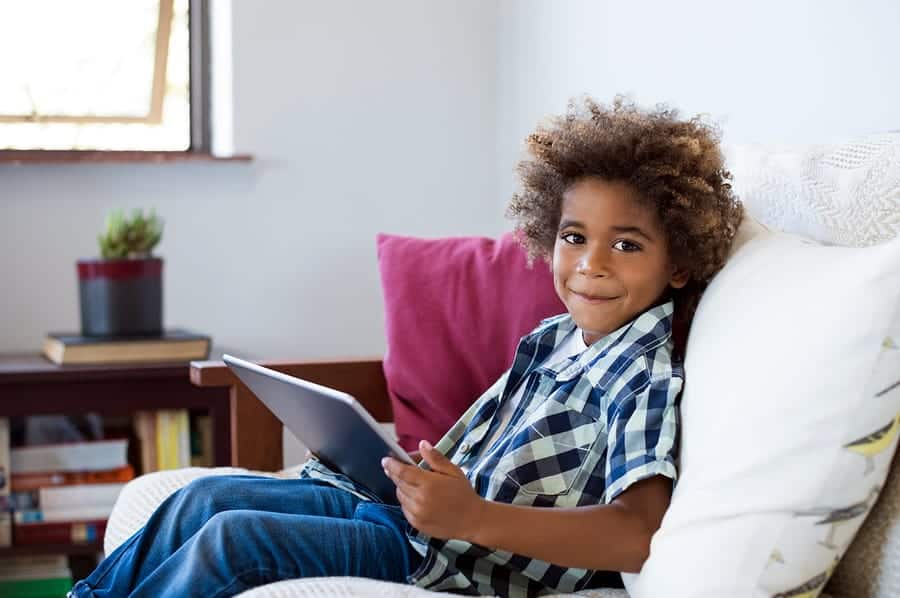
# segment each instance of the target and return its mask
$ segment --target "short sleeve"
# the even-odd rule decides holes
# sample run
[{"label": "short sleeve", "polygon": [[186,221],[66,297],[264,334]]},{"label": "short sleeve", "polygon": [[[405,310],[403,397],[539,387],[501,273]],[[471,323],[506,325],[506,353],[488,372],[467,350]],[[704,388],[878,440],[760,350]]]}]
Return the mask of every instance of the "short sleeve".
[{"label": "short sleeve", "polygon": [[631,393],[620,401],[616,401],[616,407],[608,425],[604,503],[608,504],[635,482],[657,475],[663,475],[674,480],[678,477],[675,464],[676,438],[678,424],[677,399],[682,387],[682,379],[677,376],[653,380],[640,391]]}]

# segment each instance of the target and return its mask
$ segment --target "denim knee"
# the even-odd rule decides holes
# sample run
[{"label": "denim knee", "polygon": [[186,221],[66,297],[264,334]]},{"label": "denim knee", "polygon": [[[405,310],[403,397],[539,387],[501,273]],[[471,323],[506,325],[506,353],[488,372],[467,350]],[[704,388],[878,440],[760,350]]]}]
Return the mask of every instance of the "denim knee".
[{"label": "denim knee", "polygon": [[229,481],[232,476],[205,476],[191,481],[178,491],[178,501],[187,507],[210,509],[217,512],[216,507],[226,502],[230,494],[229,484],[233,485],[234,481]]},{"label": "denim knee", "polygon": [[215,562],[206,563],[207,568],[222,564],[222,560],[233,550],[239,547],[247,534],[248,526],[252,527],[252,511],[222,511],[214,514],[204,523],[195,536],[194,552],[200,559],[213,558]]}]

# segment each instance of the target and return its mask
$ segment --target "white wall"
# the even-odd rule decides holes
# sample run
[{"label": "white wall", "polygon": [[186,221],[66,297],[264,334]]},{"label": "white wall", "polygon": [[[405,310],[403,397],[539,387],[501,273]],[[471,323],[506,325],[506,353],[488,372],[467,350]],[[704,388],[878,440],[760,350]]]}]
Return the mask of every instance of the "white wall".
[{"label": "white wall", "polygon": [[568,98],[587,93],[606,103],[618,93],[629,93],[643,106],[665,101],[691,115],[705,111],[722,124],[726,143],[806,143],[900,128],[900,77],[896,76],[900,54],[900,3],[895,0],[776,0],[732,1],[699,0],[630,2],[579,0],[500,0],[498,116],[499,196],[503,199],[514,187],[513,166],[520,157],[523,139],[545,115],[564,112]]},{"label": "white wall", "polygon": [[496,136],[496,3],[479,1],[423,2],[416,0],[351,1],[236,0],[233,13],[235,147],[256,157],[252,164],[0,166],[0,278],[3,288],[0,313],[0,352],[38,350],[46,331],[77,330],[79,325],[75,258],[97,255],[95,238],[109,207],[156,207],[167,223],[159,254],[165,258],[165,322],[211,333],[216,341],[241,354],[259,357],[307,358],[378,355],[384,350],[382,304],[373,239],[379,230],[432,237],[453,234],[498,234],[504,226],[497,193]]},{"label": "white wall", "polygon": [[[515,183],[513,172],[524,138],[542,116],[563,112],[567,99],[585,92],[607,101],[620,92],[631,93],[642,105],[665,100],[689,113],[707,112],[721,121],[729,142],[806,142],[900,127],[900,84],[895,64],[900,52],[900,4],[893,0],[715,2],[711,0],[624,2],[573,0],[265,0],[235,0],[233,17],[235,149],[257,156],[252,164],[0,166],[0,351],[36,350],[48,330],[75,330],[78,324],[75,258],[95,255],[95,236],[109,207],[155,206],[168,222],[160,254],[167,259],[165,279],[166,323],[204,330],[233,351],[257,357],[314,358],[381,354],[384,348],[382,306],[374,249],[375,232],[388,231],[426,236],[498,233],[508,227],[501,214]],[[288,464],[303,454],[289,444]]]}]

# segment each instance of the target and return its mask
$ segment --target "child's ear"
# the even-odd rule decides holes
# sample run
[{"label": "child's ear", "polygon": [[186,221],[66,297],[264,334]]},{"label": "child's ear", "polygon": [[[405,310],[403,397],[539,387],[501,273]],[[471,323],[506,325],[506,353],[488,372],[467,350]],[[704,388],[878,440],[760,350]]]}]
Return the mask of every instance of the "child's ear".
[{"label": "child's ear", "polygon": [[670,282],[669,285],[673,288],[678,289],[682,288],[686,285],[690,278],[690,273],[685,269],[674,265],[670,278]]}]

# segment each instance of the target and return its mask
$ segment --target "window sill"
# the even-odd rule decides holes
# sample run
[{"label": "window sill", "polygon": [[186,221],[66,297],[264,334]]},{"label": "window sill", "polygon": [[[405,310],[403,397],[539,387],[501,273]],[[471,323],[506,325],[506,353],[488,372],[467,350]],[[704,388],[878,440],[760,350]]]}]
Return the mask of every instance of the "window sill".
[{"label": "window sill", "polygon": [[202,162],[212,163],[223,162],[249,162],[253,160],[253,156],[245,154],[226,156],[215,156],[208,153],[184,151],[115,151],[43,150],[0,150],[0,165],[11,164],[17,165],[36,164],[68,164],[91,163],[157,163]]}]

